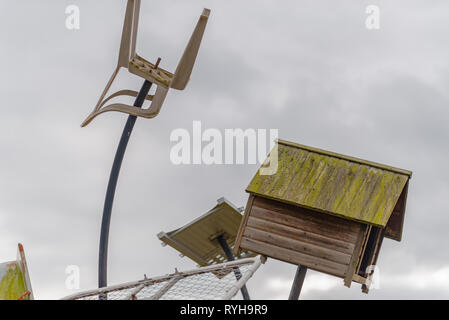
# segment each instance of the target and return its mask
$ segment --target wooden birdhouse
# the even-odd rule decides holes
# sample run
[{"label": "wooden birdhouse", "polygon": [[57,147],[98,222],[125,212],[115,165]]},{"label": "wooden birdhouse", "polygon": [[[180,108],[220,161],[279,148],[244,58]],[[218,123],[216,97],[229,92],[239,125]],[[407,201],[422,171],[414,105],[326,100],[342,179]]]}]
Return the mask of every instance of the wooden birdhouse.
[{"label": "wooden birdhouse", "polygon": [[401,241],[408,187],[412,172],[364,160],[297,144],[286,141],[278,140],[276,146],[269,155],[269,159],[275,159],[272,152],[277,152],[277,171],[271,175],[260,175],[260,169],[246,190],[250,195],[235,243],[235,250],[249,250],[279,260],[302,266],[344,279],[344,284],[349,287],[353,281],[361,283],[363,292],[368,292],[371,276],[374,269],[384,237]]}]

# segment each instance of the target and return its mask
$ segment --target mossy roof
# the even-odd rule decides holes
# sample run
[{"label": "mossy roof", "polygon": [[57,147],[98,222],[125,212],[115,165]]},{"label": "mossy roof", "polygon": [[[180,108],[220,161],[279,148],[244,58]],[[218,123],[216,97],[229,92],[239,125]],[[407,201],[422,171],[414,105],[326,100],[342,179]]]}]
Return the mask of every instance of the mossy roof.
[{"label": "mossy roof", "polygon": [[[376,226],[385,227],[402,192],[413,172],[373,162],[339,154],[290,142],[282,140],[277,140],[278,160],[278,169],[274,175],[260,175],[259,169],[246,190],[252,194],[330,214]],[[271,152],[275,152],[276,146]]]},{"label": "mossy roof", "polygon": [[[215,206],[206,213],[190,222],[182,227],[166,233],[161,231],[158,235],[158,238],[181,253],[181,254],[190,258],[201,266],[205,266],[217,263],[221,263],[227,260],[218,242],[215,240],[218,235],[223,234],[230,247],[234,246],[235,239],[242,219],[242,215],[238,209],[230,202],[224,198],[219,198]],[[243,251],[242,257],[254,256],[254,254]]]}]

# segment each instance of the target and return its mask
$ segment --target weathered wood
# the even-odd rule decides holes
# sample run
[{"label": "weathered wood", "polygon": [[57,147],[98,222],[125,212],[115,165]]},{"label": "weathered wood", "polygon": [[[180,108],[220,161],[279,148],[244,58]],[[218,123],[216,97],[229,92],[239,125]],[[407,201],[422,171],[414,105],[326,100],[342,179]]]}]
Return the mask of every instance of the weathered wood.
[{"label": "weathered wood", "polygon": [[[384,230],[380,230],[377,235],[375,242],[375,246],[370,260],[369,261],[368,266],[374,266],[377,262],[377,261],[380,251],[381,246],[383,242],[384,236]],[[368,275],[367,279],[368,281],[363,285],[362,286],[362,292],[367,294],[369,291],[369,286],[370,288],[372,274],[374,271],[373,269],[369,275]]]},{"label": "weathered wood", "polygon": [[315,270],[338,276],[344,277],[352,258],[356,243],[359,237],[360,224],[344,219],[310,211],[310,210],[276,202],[272,200],[256,197],[252,201],[251,206],[247,206],[244,221],[241,226],[243,232],[239,241],[239,247],[284,261],[308,267]]},{"label": "weathered wood", "polygon": [[411,176],[412,172],[410,171],[382,164],[375,162],[354,157],[340,154],[333,152],[321,149],[303,145],[285,140],[277,139],[277,142],[291,147],[298,148],[320,154],[341,159],[346,160],[364,165],[394,172],[400,174]]},{"label": "weathered wood", "polygon": [[254,197],[253,195],[249,195],[245,209],[244,215],[242,220],[235,240],[233,252],[235,256],[239,256],[240,252],[240,246],[242,239],[243,233],[249,218],[251,210],[254,201]]},{"label": "weathered wood", "polygon": [[359,223],[349,220],[327,214],[322,213],[305,208],[268,199],[256,196],[255,195],[254,207],[264,209],[284,215],[285,214],[295,217],[299,216],[304,220],[317,223],[324,228],[330,228],[325,231],[333,232],[338,231],[357,232]]},{"label": "weathered wood", "polygon": [[362,285],[367,283],[367,279],[359,275],[355,274],[354,273],[352,280],[352,281],[362,284]]},{"label": "weathered wood", "polygon": [[279,141],[277,145],[279,165],[277,172],[271,176],[256,174],[247,188],[247,192],[262,197],[331,215],[361,223],[385,227],[402,190],[412,173],[408,171],[389,170],[387,166],[378,167],[380,165],[360,163],[352,158],[314,151],[294,144]]},{"label": "weathered wood", "polygon": [[366,229],[368,229],[366,225],[360,225],[360,229],[354,251],[351,258],[349,265],[345,274],[344,283],[345,286],[350,287],[352,282],[353,276],[356,270],[356,267],[359,260],[360,254],[365,237],[368,230]]},{"label": "weathered wood", "polygon": [[330,250],[319,246],[304,242],[281,235],[267,232],[256,229],[248,226],[245,231],[244,236],[251,239],[257,240],[275,245],[284,248],[292,250],[315,257],[321,258],[327,260],[346,265],[348,265],[351,258],[351,255],[338,252],[334,250]]},{"label": "weathered wood", "polygon": [[380,251],[383,242],[384,236],[385,238],[384,233],[386,231],[382,230],[379,233],[378,238],[376,244],[375,250],[374,257],[371,262],[371,265],[375,265],[377,262],[377,261]]},{"label": "weathered wood", "polygon": [[404,221],[405,215],[406,205],[408,192],[408,188],[409,182],[407,182],[399,198],[387,224],[385,228],[385,237],[398,241],[401,241]]},{"label": "weathered wood", "polygon": [[241,247],[276,259],[297,265],[301,264],[311,269],[326,273],[340,277],[343,277],[348,266],[330,261],[321,258],[315,257],[288,249],[279,247],[275,245],[268,243],[244,237],[242,237]]},{"label": "weathered wood", "polygon": [[[257,173],[246,190],[255,197],[244,228],[241,244],[242,248],[263,254],[276,259],[306,266],[312,269],[342,277],[346,286],[350,286],[353,280],[366,285],[370,282],[360,270],[365,269],[368,263],[377,259],[381,238],[378,238],[378,229],[391,228],[394,237],[399,238],[402,232],[403,213],[408,183],[412,173],[408,171],[278,140],[279,170],[273,175],[268,176]],[[344,271],[340,271],[341,266],[346,267]]]},{"label": "weathered wood", "polygon": [[[251,216],[284,225],[296,228],[301,228],[302,230],[309,231],[334,239],[354,244],[357,238],[358,224],[356,224],[354,230],[348,230],[340,229],[339,227],[347,222],[352,222],[341,219],[343,221],[339,224],[335,224],[331,225],[326,223],[325,217],[322,219],[317,219],[316,216],[310,220],[308,215],[299,213],[295,214],[287,211],[283,213],[264,208],[259,208],[254,203],[251,212]],[[315,215],[313,212],[310,216]]]},{"label": "weathered wood", "polygon": [[358,260],[355,271],[353,272],[356,274],[358,274],[360,267],[362,263],[365,252],[368,242],[371,231],[373,227],[371,226],[367,226],[367,230],[365,233],[361,251],[359,255]]},{"label": "weathered wood", "polygon": [[251,216],[250,217],[247,222],[247,226],[275,234],[284,235],[290,238],[298,240],[303,242],[312,244],[317,245],[330,250],[334,250],[338,252],[345,253],[351,255],[354,249],[354,244],[347,242],[342,241],[318,234],[317,234],[312,231],[307,231],[303,230],[302,226],[292,227],[280,224],[270,221]]},{"label": "weathered wood", "polygon": [[365,253],[364,254],[362,262],[358,274],[362,276],[366,277],[366,271],[367,267],[371,265],[375,259],[376,251],[378,247],[378,243],[381,238],[380,237],[380,233],[383,231],[378,228],[373,228],[370,235]]}]

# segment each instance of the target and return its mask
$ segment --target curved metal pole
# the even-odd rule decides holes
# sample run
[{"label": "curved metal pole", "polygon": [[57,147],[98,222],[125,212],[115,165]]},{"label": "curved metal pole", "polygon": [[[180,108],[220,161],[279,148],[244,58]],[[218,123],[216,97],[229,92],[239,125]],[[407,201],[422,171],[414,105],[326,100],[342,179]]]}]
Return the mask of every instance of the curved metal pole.
[{"label": "curved metal pole", "polygon": [[[222,248],[222,249],[227,257],[228,262],[229,261],[234,261],[235,259],[234,254],[233,256],[232,251],[228,244],[223,235],[218,235],[217,240]],[[250,300],[250,298],[246,285],[242,285],[241,292],[244,300]],[[240,270],[240,268],[236,267],[232,269],[238,282],[242,276]]]},{"label": "curved metal pole", "polygon": [[[110,175],[106,194],[102,219],[100,240],[99,253],[98,278],[98,284],[99,288],[107,286],[107,268],[108,246],[109,230],[110,226],[111,214],[116,187],[121,166],[125,151],[136,120],[136,116],[129,116],[125,125],[115,156]],[[152,83],[146,80],[143,84],[135,101],[133,106],[141,108],[152,85]]]}]

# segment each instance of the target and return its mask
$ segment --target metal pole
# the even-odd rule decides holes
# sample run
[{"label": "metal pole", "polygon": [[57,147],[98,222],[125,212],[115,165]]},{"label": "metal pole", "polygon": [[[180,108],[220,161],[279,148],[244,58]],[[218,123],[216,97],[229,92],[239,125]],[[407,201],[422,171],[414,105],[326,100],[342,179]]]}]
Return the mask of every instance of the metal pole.
[{"label": "metal pole", "polygon": [[[107,268],[108,246],[109,230],[110,226],[111,214],[116,187],[121,166],[125,151],[137,117],[130,115],[128,118],[124,128],[122,134],[115,156],[109,179],[105,200],[102,220],[99,250],[98,281],[99,288],[107,286]],[[152,85],[150,81],[145,80],[134,103],[134,106],[141,108]]]},{"label": "metal pole", "polygon": [[306,275],[307,269],[307,267],[299,265],[298,265],[293,283],[291,289],[290,294],[288,300],[298,300],[300,295],[304,280]]},{"label": "metal pole", "polygon": [[[225,240],[223,235],[218,235],[217,240],[222,248],[224,252],[227,257],[228,261],[233,261],[236,259],[235,258],[226,240]],[[244,300],[250,300],[250,298],[246,285],[242,285],[241,292]],[[239,268],[237,267],[233,268],[236,279],[239,280],[242,276]]]}]

